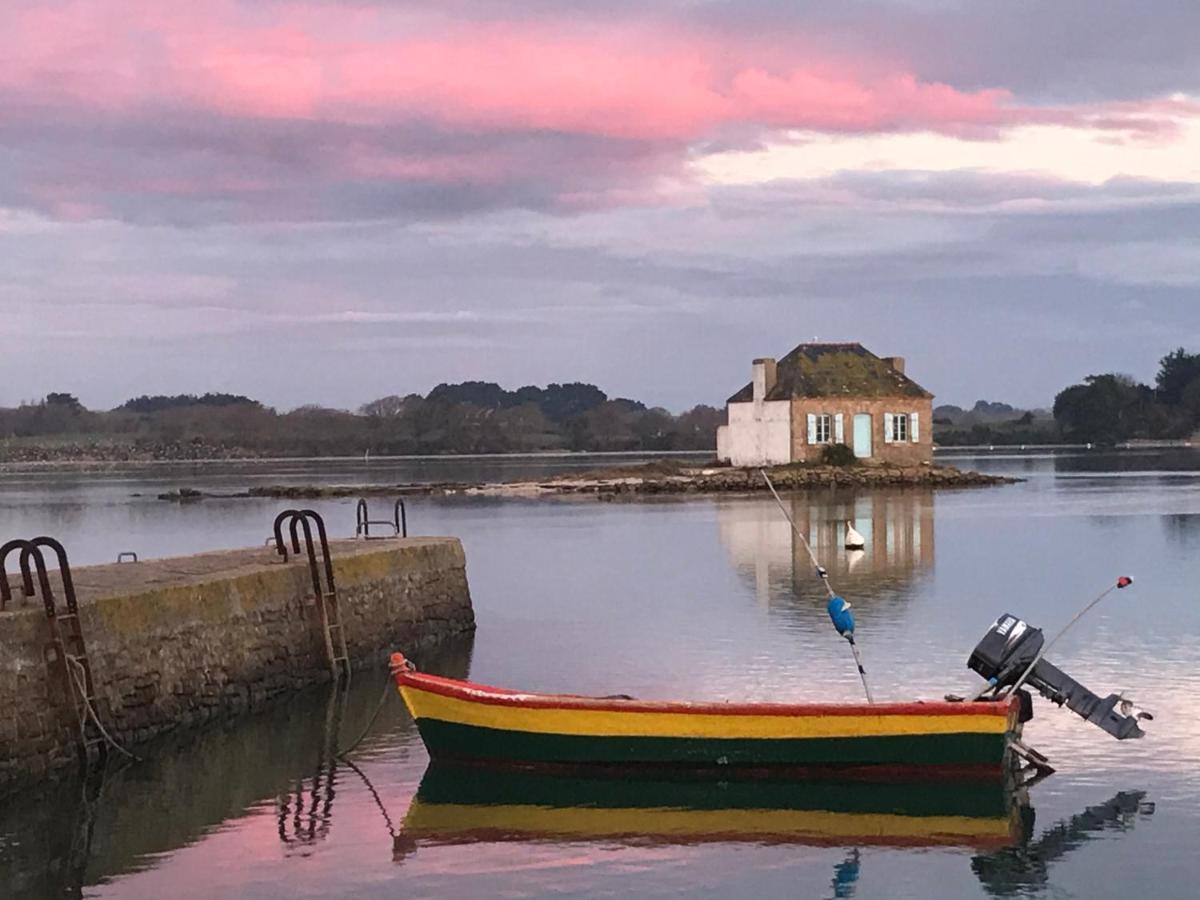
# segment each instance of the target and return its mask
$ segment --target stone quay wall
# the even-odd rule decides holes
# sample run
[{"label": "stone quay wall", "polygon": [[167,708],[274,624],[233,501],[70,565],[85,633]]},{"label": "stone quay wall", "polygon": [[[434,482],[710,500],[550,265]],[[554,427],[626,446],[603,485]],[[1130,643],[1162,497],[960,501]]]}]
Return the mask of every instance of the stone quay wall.
[{"label": "stone quay wall", "polygon": [[[113,737],[129,749],[164,732],[240,712],[276,696],[331,678],[306,554],[283,563],[271,547],[170,559],[73,569],[81,628],[94,678],[97,716]],[[422,538],[331,542],[340,612],[350,657],[358,667],[397,649],[407,653],[475,628],[462,546],[456,538]],[[75,714],[60,679],[51,678],[44,654],[50,637],[43,606],[36,597],[25,604],[17,579],[10,577],[15,597],[0,617],[0,792],[76,764],[78,728]],[[61,583],[53,572],[54,591],[62,609]]]}]

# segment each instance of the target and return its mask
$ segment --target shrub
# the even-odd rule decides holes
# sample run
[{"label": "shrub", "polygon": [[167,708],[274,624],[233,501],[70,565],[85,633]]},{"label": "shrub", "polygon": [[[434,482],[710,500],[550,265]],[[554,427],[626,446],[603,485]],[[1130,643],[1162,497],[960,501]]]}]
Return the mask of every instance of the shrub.
[{"label": "shrub", "polygon": [[843,467],[857,465],[857,458],[852,449],[844,443],[837,443],[824,447],[821,456],[821,462],[826,465]]}]

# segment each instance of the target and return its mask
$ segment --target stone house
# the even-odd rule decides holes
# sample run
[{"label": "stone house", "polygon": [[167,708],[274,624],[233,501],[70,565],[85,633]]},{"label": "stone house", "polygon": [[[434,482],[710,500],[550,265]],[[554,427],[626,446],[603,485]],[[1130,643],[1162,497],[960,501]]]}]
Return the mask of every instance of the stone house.
[{"label": "stone house", "polygon": [[717,457],[737,467],[820,461],[823,450],[833,444],[846,443],[863,462],[915,465],[932,463],[932,394],[906,376],[903,357],[879,358],[858,343],[803,343],[778,361],[769,358],[754,360],[752,381],[727,400],[727,424],[717,429]]}]

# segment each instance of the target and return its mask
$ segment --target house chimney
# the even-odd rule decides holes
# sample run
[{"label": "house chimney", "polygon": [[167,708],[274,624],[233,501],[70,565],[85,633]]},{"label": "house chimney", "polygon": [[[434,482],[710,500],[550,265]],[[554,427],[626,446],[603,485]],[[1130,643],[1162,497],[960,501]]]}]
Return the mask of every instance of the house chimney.
[{"label": "house chimney", "polygon": [[753,361],[753,401],[762,402],[774,387],[777,380],[777,361],[772,358],[761,358]]},{"label": "house chimney", "polygon": [[905,358],[896,356],[898,357],[889,357],[884,359],[884,362],[888,364],[896,373],[904,374],[905,370]]}]

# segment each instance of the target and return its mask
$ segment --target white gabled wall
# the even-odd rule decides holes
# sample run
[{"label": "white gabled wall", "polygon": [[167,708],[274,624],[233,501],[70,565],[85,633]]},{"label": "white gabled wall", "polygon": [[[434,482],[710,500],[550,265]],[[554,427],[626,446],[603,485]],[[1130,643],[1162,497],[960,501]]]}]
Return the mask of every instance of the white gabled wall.
[{"label": "white gabled wall", "polygon": [[791,403],[785,401],[728,403],[728,425],[717,430],[718,457],[734,466],[751,466],[785,464],[791,462]]}]

